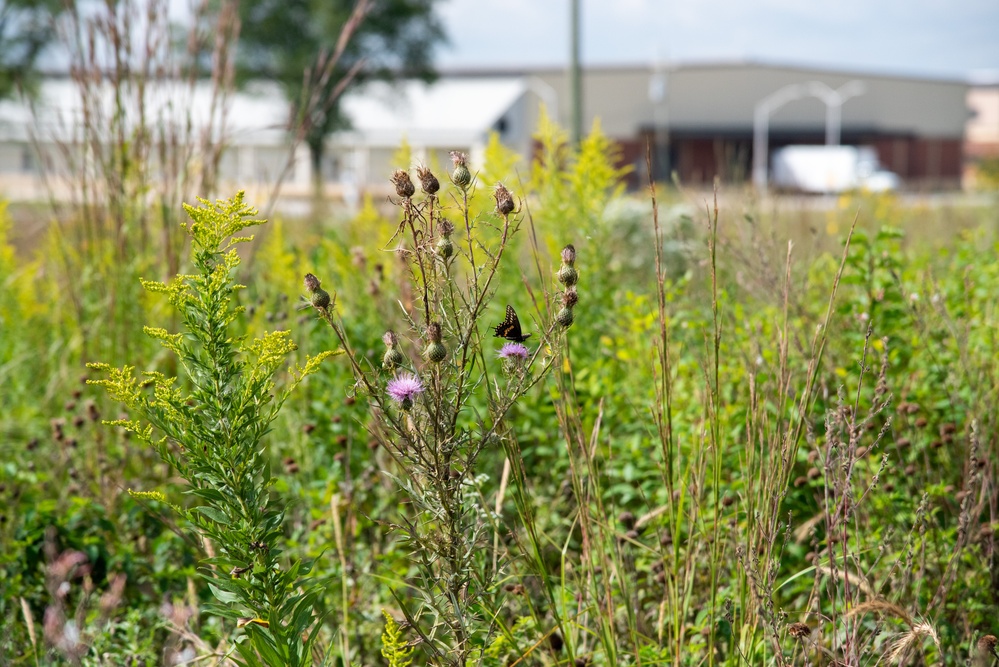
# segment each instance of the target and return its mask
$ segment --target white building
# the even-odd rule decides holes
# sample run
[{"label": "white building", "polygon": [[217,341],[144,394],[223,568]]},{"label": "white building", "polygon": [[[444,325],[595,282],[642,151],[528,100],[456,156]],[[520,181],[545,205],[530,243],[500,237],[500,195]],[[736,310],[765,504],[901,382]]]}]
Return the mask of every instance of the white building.
[{"label": "white building", "polygon": [[[0,197],[16,200],[41,200],[50,194],[67,197],[69,184],[86,168],[84,140],[112,146],[119,142],[111,128],[123,127],[131,142],[140,131],[150,138],[150,169],[167,172],[159,163],[178,164],[159,157],[159,146],[167,146],[193,174],[201,168],[198,161],[210,152],[196,148],[205,145],[224,145],[218,167],[218,186],[225,191],[237,188],[266,195],[287,167],[281,194],[294,197],[311,195],[313,185],[308,147],[301,143],[295,149],[289,128],[289,106],[276,84],[255,83],[223,100],[214,97],[210,83],[196,83],[193,89],[183,82],[149,83],[141,92],[133,87],[124,91],[126,123],[116,126],[111,120],[115,107],[115,89],[109,84],[87,89],[68,79],[45,80],[34,104],[23,100],[0,100]],[[414,80],[397,84],[371,83],[347,95],[342,106],[353,128],[330,136],[322,170],[328,195],[352,197],[364,188],[388,188],[388,177],[395,168],[414,165],[392,165],[392,158],[403,142],[408,142],[415,160],[449,166],[449,150],[467,151],[474,163],[480,160],[491,131],[497,131],[505,144],[525,154],[529,153],[528,88],[523,77],[452,77],[428,84]]]}]

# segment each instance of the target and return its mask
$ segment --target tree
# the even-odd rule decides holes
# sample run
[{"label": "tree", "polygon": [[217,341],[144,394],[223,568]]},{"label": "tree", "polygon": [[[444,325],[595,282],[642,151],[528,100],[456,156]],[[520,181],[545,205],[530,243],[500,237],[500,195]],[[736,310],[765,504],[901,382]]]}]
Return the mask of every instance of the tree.
[{"label": "tree", "polygon": [[63,0],[0,0],[0,100],[9,97],[19,88],[29,90],[33,89],[36,60],[51,40],[54,34],[54,17],[64,6]]},{"label": "tree", "polygon": [[434,47],[446,39],[441,22],[433,11],[436,0],[326,0],[262,0],[241,3],[240,78],[265,78],[278,82],[292,106],[293,117],[304,141],[309,147],[314,178],[320,184],[325,139],[332,132],[350,126],[338,103],[344,89],[372,80],[410,77],[433,80],[432,58]]}]

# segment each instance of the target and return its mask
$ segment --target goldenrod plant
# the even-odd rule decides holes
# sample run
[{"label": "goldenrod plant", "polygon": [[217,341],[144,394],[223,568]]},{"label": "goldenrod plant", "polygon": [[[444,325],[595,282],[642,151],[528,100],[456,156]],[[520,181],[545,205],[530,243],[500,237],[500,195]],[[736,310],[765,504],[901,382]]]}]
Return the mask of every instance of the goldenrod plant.
[{"label": "goldenrod plant", "polygon": [[[142,281],[147,292],[165,295],[184,323],[179,334],[148,326],[142,330],[175,355],[183,376],[178,378],[151,371],[137,377],[132,367],[114,368],[102,363],[89,364],[106,378],[93,381],[129,411],[128,417],[106,422],[124,428],[152,447],[188,484],[189,502],[172,504],[195,530],[208,557],[202,560],[200,573],[217,602],[206,607],[209,612],[232,622],[232,643],[239,665],[313,665],[311,651],[324,615],[315,606],[323,587],[310,576],[311,564],[282,557],[284,507],[272,497],[272,480],[265,436],[290,392],[334,352],[323,352],[290,369],[290,377],[279,386],[277,376],[296,347],[287,331],[272,331],[250,340],[239,336],[234,325],[244,312],[234,299],[242,286],[234,283],[234,273],[240,261],[236,246],[253,238],[237,234],[262,222],[252,219],[258,212],[245,203],[241,192],[231,199],[212,202],[201,199],[198,207],[184,206],[192,221],[184,226],[191,238],[194,275],[180,275],[168,283]],[[166,500],[160,492],[144,492],[137,497]]]}]

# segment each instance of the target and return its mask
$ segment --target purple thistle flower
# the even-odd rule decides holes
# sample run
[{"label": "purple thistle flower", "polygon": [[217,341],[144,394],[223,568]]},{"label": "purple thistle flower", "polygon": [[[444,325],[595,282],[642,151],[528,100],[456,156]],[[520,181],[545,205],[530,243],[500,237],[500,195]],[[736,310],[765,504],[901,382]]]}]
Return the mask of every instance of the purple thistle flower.
[{"label": "purple thistle flower", "polygon": [[413,398],[424,391],[424,386],[417,376],[409,373],[402,373],[388,382],[386,390],[388,394],[392,399],[401,404],[402,409],[408,411],[413,406]]},{"label": "purple thistle flower", "polygon": [[500,358],[507,360],[515,361],[519,362],[528,359],[530,353],[528,348],[521,343],[509,342],[502,346],[498,354]]}]

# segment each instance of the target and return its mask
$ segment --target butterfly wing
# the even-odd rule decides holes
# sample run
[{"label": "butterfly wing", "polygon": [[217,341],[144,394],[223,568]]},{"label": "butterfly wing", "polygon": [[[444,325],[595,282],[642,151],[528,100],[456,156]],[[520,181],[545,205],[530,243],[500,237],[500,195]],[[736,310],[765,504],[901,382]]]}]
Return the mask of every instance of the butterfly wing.
[{"label": "butterfly wing", "polygon": [[515,342],[522,342],[528,338],[531,334],[523,335],[519,319],[515,311],[512,306],[507,305],[506,310],[506,317],[494,330],[494,336]]}]

